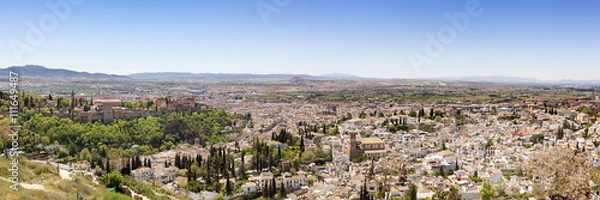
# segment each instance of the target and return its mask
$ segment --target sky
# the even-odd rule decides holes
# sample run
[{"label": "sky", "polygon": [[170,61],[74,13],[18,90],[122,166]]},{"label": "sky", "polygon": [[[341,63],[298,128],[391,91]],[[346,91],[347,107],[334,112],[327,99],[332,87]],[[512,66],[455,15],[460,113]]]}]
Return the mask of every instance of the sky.
[{"label": "sky", "polygon": [[144,72],[241,73],[288,73],[317,75],[335,73],[343,73],[372,78],[421,78],[475,76],[508,76],[555,80],[567,79],[580,80],[600,80],[600,0],[378,0],[374,1],[264,0],[199,1],[113,0],[94,1],[88,0],[41,0],[19,1],[0,0],[0,68],[30,64],[81,71],[120,74]]}]

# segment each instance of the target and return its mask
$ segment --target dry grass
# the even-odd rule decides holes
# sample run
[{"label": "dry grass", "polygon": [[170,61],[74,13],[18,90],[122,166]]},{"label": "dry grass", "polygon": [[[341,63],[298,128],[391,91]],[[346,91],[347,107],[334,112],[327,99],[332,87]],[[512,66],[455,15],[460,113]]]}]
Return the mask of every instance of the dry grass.
[{"label": "dry grass", "polygon": [[[5,180],[0,180],[0,199],[6,200],[29,199],[33,200],[76,199],[77,194],[83,194],[89,200],[127,200],[132,198],[124,195],[112,192],[108,192],[106,188],[101,185],[97,185],[88,178],[81,175],[74,176],[72,180],[61,179],[55,168],[45,164],[31,162],[22,157],[19,161],[19,183],[38,184],[43,186],[45,190],[27,189],[21,187],[16,191],[10,188],[11,183]],[[0,157],[0,176],[6,178],[11,176],[7,169],[12,166],[10,158]]]}]

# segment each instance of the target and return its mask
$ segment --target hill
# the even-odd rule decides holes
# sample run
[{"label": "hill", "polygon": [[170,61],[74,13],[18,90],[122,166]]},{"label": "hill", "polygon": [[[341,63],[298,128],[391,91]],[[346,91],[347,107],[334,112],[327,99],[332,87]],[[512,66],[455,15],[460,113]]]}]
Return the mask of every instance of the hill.
[{"label": "hill", "polygon": [[15,72],[24,77],[29,78],[31,77],[36,78],[50,78],[73,79],[127,79],[127,76],[111,75],[113,74],[96,73],[80,72],[64,69],[54,69],[36,65],[26,65],[24,66],[13,66],[6,68],[0,69],[0,74],[7,74],[11,71]]}]

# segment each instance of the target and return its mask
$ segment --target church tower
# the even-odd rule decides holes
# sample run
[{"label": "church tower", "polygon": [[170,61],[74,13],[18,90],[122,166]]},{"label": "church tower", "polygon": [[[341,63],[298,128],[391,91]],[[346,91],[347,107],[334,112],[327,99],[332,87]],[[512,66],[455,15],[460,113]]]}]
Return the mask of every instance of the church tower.
[{"label": "church tower", "polygon": [[348,156],[352,159],[357,158],[355,157],[360,157],[360,149],[358,149],[358,144],[356,138],[357,132],[353,131],[352,131],[350,132],[349,133],[350,139],[349,143]]}]

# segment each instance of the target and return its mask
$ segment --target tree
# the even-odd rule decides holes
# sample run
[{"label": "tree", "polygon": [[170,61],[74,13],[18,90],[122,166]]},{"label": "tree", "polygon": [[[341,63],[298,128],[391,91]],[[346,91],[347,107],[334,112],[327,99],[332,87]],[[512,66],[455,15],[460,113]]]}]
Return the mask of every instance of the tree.
[{"label": "tree", "polygon": [[307,185],[310,187],[312,187],[314,183],[314,180],[312,179],[308,179],[307,181]]},{"label": "tree", "polygon": [[534,134],[530,137],[530,141],[534,144],[539,144],[543,143],[544,137],[544,135],[542,134]]},{"label": "tree", "polygon": [[76,143],[70,142],[68,146],[68,150],[70,155],[73,156],[75,156],[78,152],[77,146],[74,144]]},{"label": "tree", "polygon": [[300,146],[301,153],[302,151],[303,153],[305,149],[304,146],[304,135],[301,135]]},{"label": "tree", "polygon": [[364,111],[361,111],[360,115],[359,113],[359,118],[361,119],[365,119],[367,115],[366,114]]},{"label": "tree", "polygon": [[123,185],[124,179],[121,173],[117,171],[113,171],[108,174],[100,179],[100,182],[106,186],[108,188],[115,188],[119,189]]},{"label": "tree", "polygon": [[562,146],[555,146],[535,153],[527,163],[523,167],[523,171],[527,174],[533,177],[538,177],[542,179],[541,183],[544,188],[548,188],[544,194],[552,199],[589,199],[591,191],[589,185],[590,177],[592,177],[592,170],[587,159],[586,153],[579,153],[568,147]]},{"label": "tree", "polygon": [[491,138],[490,137],[487,141],[486,146],[485,144],[485,149],[487,149],[493,145],[493,139]]},{"label": "tree", "polygon": [[231,180],[230,182],[229,178],[227,178],[225,188],[226,186],[225,190],[227,195],[231,195],[232,193],[232,189]]},{"label": "tree", "polygon": [[281,197],[285,197],[286,195],[286,190],[283,183],[282,182],[280,189],[280,193]]},{"label": "tree", "polygon": [[491,200],[492,198],[495,194],[495,190],[490,183],[486,182],[485,182],[480,190],[481,200]]},{"label": "tree", "polygon": [[411,110],[408,114],[409,117],[417,117],[417,113],[413,110]]},{"label": "tree", "polygon": [[107,172],[111,172],[110,163],[110,159],[107,155],[106,160],[106,164],[105,171]]},{"label": "tree", "polygon": [[415,184],[411,183],[408,188],[408,191],[407,191],[405,196],[404,197],[405,200],[416,200],[417,198],[418,187]]},{"label": "tree", "polygon": [[448,191],[446,198],[446,200],[459,200],[461,199],[461,195],[460,190],[456,187],[451,187]]},{"label": "tree", "polygon": [[558,139],[562,139],[564,136],[564,131],[562,126],[560,127],[559,127],[557,132],[557,136],[556,138]]},{"label": "tree", "polygon": [[216,195],[215,194],[214,200],[225,200],[222,194],[220,193]]},{"label": "tree", "polygon": [[276,180],[274,176],[273,177],[271,183],[272,184],[271,187],[270,197],[272,197],[277,193],[276,188]]},{"label": "tree", "polygon": [[448,190],[442,190],[438,191],[432,196],[432,200],[459,200],[461,199],[461,195],[459,189],[455,187],[452,187]]},{"label": "tree", "polygon": [[365,181],[363,186],[361,187],[360,196],[360,200],[368,200],[369,198],[368,193],[366,189],[366,181]]}]

